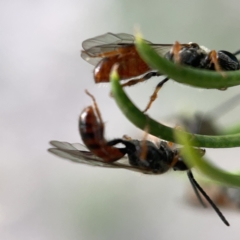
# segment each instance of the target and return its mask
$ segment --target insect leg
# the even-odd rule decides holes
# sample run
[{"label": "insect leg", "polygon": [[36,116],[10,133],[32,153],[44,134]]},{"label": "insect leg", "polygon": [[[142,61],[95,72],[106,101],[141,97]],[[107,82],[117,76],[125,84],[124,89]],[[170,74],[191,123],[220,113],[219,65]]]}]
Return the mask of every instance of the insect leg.
[{"label": "insect leg", "polygon": [[181,45],[177,40],[173,46],[172,51],[174,59],[174,60],[176,63],[180,63],[180,58],[179,53],[181,49]]},{"label": "insect leg", "polygon": [[154,93],[151,95],[150,100],[148,104],[144,110],[143,112],[145,112],[150,108],[152,104],[155,100],[157,97],[157,95],[159,91],[164,84],[165,83],[170,79],[168,77],[164,79],[159,83],[158,84],[155,89]]},{"label": "insect leg", "polygon": [[141,82],[143,82],[151,78],[152,77],[156,76],[160,76],[161,74],[157,72],[150,72],[148,73],[142,77],[143,78],[129,80],[129,81],[123,84],[120,85],[123,87],[129,86],[129,87]]},{"label": "insect leg", "polygon": [[[140,160],[146,160],[147,158],[147,154],[148,150],[147,145],[146,141],[147,143],[147,138],[149,130],[148,123],[145,127],[144,132],[145,130],[144,135],[144,136],[141,142],[141,149]],[[147,117],[147,121],[148,119],[148,115],[146,115]]]},{"label": "insect leg", "polygon": [[87,91],[89,90],[85,90],[85,93],[91,97],[94,105],[94,109],[95,109],[98,116],[101,124],[103,124],[103,122],[100,111],[97,104],[96,100],[94,96]]},{"label": "insect leg", "polygon": [[[208,56],[212,64],[213,62],[214,66],[214,67],[216,71],[220,72],[223,77],[225,76],[225,74],[222,70],[218,62],[217,56],[217,52],[214,50],[212,50],[209,54]],[[228,88],[221,88],[218,90],[225,90]]]},{"label": "insect leg", "polygon": [[211,62],[212,64],[213,62],[216,71],[221,72],[221,68],[218,62],[217,56],[217,52],[214,50],[212,50],[209,54],[209,58]]},{"label": "insect leg", "polygon": [[203,202],[199,194],[200,191],[201,193],[212,207],[218,215],[220,218],[225,224],[225,225],[230,226],[230,225],[226,219],[218,208],[210,198],[201,187],[194,178],[194,177],[191,171],[189,170],[187,173],[189,179],[198,198],[202,205],[204,206]]}]

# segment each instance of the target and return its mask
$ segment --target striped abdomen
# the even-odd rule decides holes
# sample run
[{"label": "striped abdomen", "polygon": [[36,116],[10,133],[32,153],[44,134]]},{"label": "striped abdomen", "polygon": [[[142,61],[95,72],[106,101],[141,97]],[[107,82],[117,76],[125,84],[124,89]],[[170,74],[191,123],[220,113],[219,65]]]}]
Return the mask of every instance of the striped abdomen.
[{"label": "striped abdomen", "polygon": [[81,137],[83,142],[90,151],[96,156],[103,159],[104,161],[108,162],[112,162],[118,160],[124,156],[124,152],[123,154],[118,148],[110,146],[107,145],[107,142],[104,137],[104,125],[99,118],[95,112],[93,107],[89,107],[85,108],[82,112],[79,119],[79,129]]}]

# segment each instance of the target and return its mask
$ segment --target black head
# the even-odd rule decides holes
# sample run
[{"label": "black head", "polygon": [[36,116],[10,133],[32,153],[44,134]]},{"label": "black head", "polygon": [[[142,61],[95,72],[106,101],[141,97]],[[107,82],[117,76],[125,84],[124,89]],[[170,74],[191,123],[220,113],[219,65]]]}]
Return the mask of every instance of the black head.
[{"label": "black head", "polygon": [[[221,71],[233,71],[238,70],[240,69],[239,62],[235,55],[229,52],[224,50],[221,50],[217,52],[217,61]],[[213,63],[211,58],[211,54],[205,57],[205,58],[201,63],[201,67],[205,69],[212,70],[216,70],[215,67],[214,63]]]},{"label": "black head", "polygon": [[217,52],[218,63],[219,63],[221,69],[227,71],[233,70],[238,70],[240,69],[239,62],[235,55],[229,52],[224,50],[221,50]]}]

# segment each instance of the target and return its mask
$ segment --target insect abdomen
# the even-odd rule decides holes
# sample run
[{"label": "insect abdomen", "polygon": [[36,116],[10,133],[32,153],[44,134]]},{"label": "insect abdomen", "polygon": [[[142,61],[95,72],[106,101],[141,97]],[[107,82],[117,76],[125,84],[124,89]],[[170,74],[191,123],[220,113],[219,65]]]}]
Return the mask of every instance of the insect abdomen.
[{"label": "insect abdomen", "polygon": [[79,122],[79,129],[81,137],[83,142],[90,151],[96,156],[103,159],[104,161],[108,162],[112,162],[118,160],[124,156],[125,154],[123,153],[117,148],[107,145],[107,142],[104,137],[104,126],[103,124],[97,116],[94,111],[93,107],[89,107],[85,108],[80,115]]},{"label": "insect abdomen", "polygon": [[106,58],[102,59],[95,68],[94,71],[94,78],[96,83],[105,82],[109,82],[109,78],[112,68],[116,63],[118,66],[118,73],[121,80],[127,80],[125,79],[135,78],[144,74],[151,70],[149,66],[143,61],[139,55],[136,51],[131,51],[130,53],[122,55],[121,54]]}]

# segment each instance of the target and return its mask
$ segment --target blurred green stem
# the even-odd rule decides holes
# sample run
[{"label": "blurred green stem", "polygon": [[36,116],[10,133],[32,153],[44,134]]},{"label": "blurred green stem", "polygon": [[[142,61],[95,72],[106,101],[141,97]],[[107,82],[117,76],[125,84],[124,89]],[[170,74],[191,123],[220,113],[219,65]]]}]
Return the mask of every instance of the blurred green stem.
[{"label": "blurred green stem", "polygon": [[206,159],[202,157],[200,157],[192,147],[190,142],[185,136],[180,134],[177,132],[175,132],[175,136],[177,141],[178,142],[185,146],[181,152],[182,153],[184,157],[184,161],[186,162],[188,166],[196,168],[202,172],[204,174],[213,180],[217,181],[223,184],[230,186],[240,187],[240,175],[232,174],[220,169],[212,164]]},{"label": "blurred green stem", "polygon": [[174,135],[174,131],[175,131],[189,139],[189,140],[194,139],[194,146],[209,148],[223,148],[240,147],[240,134],[227,135],[215,136],[208,136],[188,133],[184,131],[174,129],[166,126],[154,120],[147,115],[143,114],[130,100],[123,90],[119,82],[119,77],[116,71],[111,72],[111,78],[112,92],[116,102],[123,113],[131,122],[139,128],[144,130],[147,125],[149,133],[159,138],[169,141],[176,142]]}]

